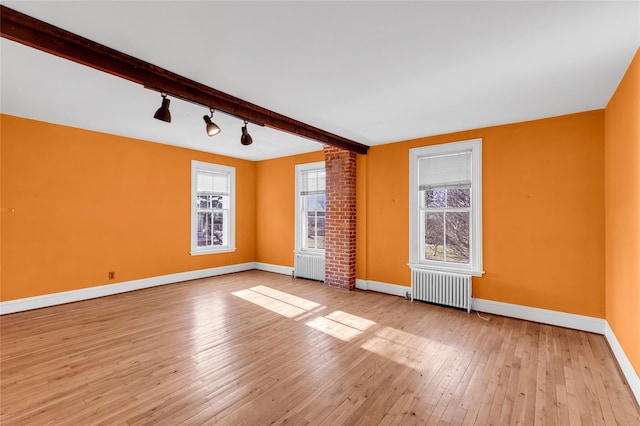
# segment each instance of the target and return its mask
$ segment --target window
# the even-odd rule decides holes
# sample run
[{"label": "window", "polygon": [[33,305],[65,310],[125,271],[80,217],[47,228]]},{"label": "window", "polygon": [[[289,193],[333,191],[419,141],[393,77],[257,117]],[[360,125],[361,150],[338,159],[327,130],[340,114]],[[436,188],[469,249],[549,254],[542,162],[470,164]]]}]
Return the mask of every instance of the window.
[{"label": "window", "polygon": [[191,255],[235,251],[235,168],[196,161],[192,161],[192,182],[191,201],[192,205],[191,236]]},{"label": "window", "polygon": [[421,268],[478,275],[482,275],[482,267],[481,214],[482,210],[481,177],[481,139],[410,149],[410,267]]},{"label": "window", "polygon": [[315,162],[296,166],[296,251],[303,251],[312,253],[323,254],[325,246],[325,218],[326,202],[325,187],[326,175],[324,166],[324,162]]}]

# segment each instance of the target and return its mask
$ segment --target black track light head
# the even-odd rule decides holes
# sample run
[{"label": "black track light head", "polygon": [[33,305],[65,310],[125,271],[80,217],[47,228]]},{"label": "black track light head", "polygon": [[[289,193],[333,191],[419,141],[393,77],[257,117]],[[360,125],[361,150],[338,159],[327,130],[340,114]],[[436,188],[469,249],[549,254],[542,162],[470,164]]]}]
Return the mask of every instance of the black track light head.
[{"label": "black track light head", "polygon": [[245,119],[244,124],[243,128],[242,126],[241,144],[247,146],[252,144],[253,142],[251,135],[248,133],[247,128],[247,122]]},{"label": "black track light head", "polygon": [[162,103],[160,108],[155,112],[154,117],[156,119],[167,122],[171,123],[171,115],[169,109],[170,99],[166,98],[167,94],[163,92],[161,93],[162,99]]}]

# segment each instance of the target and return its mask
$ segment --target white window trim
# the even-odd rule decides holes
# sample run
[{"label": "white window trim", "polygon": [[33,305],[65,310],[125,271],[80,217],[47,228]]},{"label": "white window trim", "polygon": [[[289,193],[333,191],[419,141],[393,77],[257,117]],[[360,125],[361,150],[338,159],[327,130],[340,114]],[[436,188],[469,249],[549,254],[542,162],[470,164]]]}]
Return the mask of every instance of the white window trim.
[{"label": "white window trim", "polygon": [[[482,255],[482,139],[475,139],[410,149],[409,154],[409,231],[410,253],[409,266],[413,269],[425,269],[466,274],[480,277],[484,273]],[[421,259],[420,217],[419,180],[418,166],[420,157],[458,153],[462,151],[472,151],[471,165],[472,189],[471,237],[470,242],[471,263],[467,265],[442,264],[444,262],[424,260]]]},{"label": "white window trim", "polygon": [[295,253],[298,254],[313,255],[325,257],[325,249],[315,249],[303,248],[303,235],[302,219],[300,215],[301,208],[300,203],[300,192],[302,188],[302,184],[301,179],[303,171],[322,168],[325,168],[325,162],[323,161],[318,162],[299,164],[295,166]]},{"label": "white window trim", "polygon": [[[230,252],[236,251],[235,242],[235,217],[236,213],[235,204],[235,168],[233,167],[192,160],[191,163],[191,195],[190,199],[191,205],[191,246],[190,255],[201,255]],[[229,204],[227,245],[216,247],[197,247],[197,229],[198,219],[196,202],[197,198],[197,174],[199,170],[216,173],[225,174],[229,176]]]}]

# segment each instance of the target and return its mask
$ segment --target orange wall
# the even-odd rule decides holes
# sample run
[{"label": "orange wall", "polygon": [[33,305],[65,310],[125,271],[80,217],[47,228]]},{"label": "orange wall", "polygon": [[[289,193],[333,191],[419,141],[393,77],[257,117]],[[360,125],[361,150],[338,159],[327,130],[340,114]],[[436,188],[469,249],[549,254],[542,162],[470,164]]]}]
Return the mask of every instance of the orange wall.
[{"label": "orange wall", "polygon": [[602,110],[481,129],[372,147],[366,159],[366,215],[357,219],[366,222],[366,273],[359,268],[358,278],[410,286],[408,220],[408,168],[409,148],[476,138],[483,138],[483,252],[485,276],[474,279],[474,297],[603,318],[605,314],[604,289],[604,225],[603,150],[604,112]]},{"label": "orange wall", "polygon": [[[9,300],[175,273],[255,261],[255,163],[216,155],[9,116],[1,114],[1,165],[2,207],[15,209],[13,213],[2,211],[2,283],[0,300]],[[232,253],[190,256],[190,199],[191,159],[236,167],[237,216],[236,251]],[[116,280],[108,280],[108,271],[116,271]]]},{"label": "orange wall", "polygon": [[300,164],[320,161],[324,161],[323,150],[311,153],[285,157],[257,162],[256,170],[257,175],[256,186],[256,261],[274,265],[293,267],[295,243],[295,165]]},{"label": "orange wall", "polygon": [[[293,266],[295,165],[324,160],[322,151],[253,163],[189,150],[2,115],[2,206],[16,211],[2,214],[2,301],[179,272],[254,261],[283,266]],[[413,147],[483,137],[484,277],[475,280],[474,297],[604,318],[604,215],[603,158],[604,111],[595,111],[372,147],[367,156],[358,156],[357,201],[358,205],[357,278],[409,286],[408,247],[408,150]],[[204,256],[189,256],[189,175],[191,159],[231,165],[237,167],[237,252]],[[107,280],[107,271],[116,271],[116,280]]]},{"label": "orange wall", "polygon": [[605,176],[606,282],[606,319],[636,371],[640,376],[640,51],[639,49],[624,77],[605,110]]},{"label": "orange wall", "polygon": [[[604,263],[604,188],[603,183],[604,111],[600,110],[528,122],[493,127],[372,147],[367,155],[357,157],[357,279],[410,286],[408,227],[408,164],[410,148],[475,138],[483,138],[483,243],[485,276],[474,279],[474,297],[603,318],[605,314]],[[295,164],[323,160],[320,151],[317,157],[294,156],[258,163],[257,204],[258,214],[257,261],[292,267],[294,244],[294,205],[293,188]]]}]

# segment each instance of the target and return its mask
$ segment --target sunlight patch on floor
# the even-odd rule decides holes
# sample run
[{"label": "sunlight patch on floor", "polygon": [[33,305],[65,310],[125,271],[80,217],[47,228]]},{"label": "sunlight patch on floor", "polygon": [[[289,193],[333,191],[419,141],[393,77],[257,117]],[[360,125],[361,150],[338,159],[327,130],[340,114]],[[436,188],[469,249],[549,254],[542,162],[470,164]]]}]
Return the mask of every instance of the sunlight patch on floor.
[{"label": "sunlight patch on floor", "polygon": [[306,325],[344,341],[349,341],[358,336],[377,323],[364,318],[341,311],[335,311],[325,316],[316,318],[306,323]]},{"label": "sunlight patch on floor", "polygon": [[429,340],[419,336],[400,330],[390,327],[384,327],[376,332],[374,336],[361,345],[361,348],[385,357],[396,362],[407,366],[416,369],[425,361],[422,358],[424,347],[428,344]]},{"label": "sunlight patch on floor", "polygon": [[315,302],[273,289],[262,285],[231,293],[233,295],[288,318],[295,318],[313,311],[318,311],[325,308],[325,307]]},{"label": "sunlight patch on floor", "polygon": [[349,342],[358,337],[365,335],[366,341],[360,345],[361,348],[413,369],[419,369],[425,366],[424,349],[429,344],[430,340],[402,330],[387,326],[374,328],[378,324],[374,321],[339,310],[334,311],[325,315],[315,315],[327,307],[316,302],[268,287],[260,285],[231,293],[235,296],[290,319],[298,321],[306,321],[305,325],[311,328],[343,341]]},{"label": "sunlight patch on floor", "polygon": [[254,291],[251,289],[247,289],[231,293],[234,295],[285,317],[290,318],[294,318],[299,315],[303,314],[307,311],[303,309],[281,301]]},{"label": "sunlight patch on floor", "polygon": [[317,317],[304,324],[319,331],[347,342],[360,335],[362,331],[329,319],[326,317]]},{"label": "sunlight patch on floor", "polygon": [[320,304],[303,298],[292,295],[288,293],[276,290],[269,287],[260,285],[251,288],[252,291],[257,292],[281,301],[308,311],[310,311],[321,306]]},{"label": "sunlight patch on floor", "polygon": [[359,330],[364,331],[370,328],[376,324],[376,322],[351,314],[341,311],[335,311],[325,316],[325,317],[329,319]]}]

